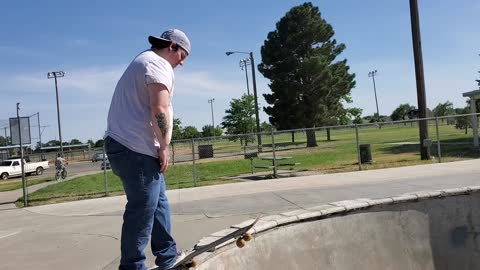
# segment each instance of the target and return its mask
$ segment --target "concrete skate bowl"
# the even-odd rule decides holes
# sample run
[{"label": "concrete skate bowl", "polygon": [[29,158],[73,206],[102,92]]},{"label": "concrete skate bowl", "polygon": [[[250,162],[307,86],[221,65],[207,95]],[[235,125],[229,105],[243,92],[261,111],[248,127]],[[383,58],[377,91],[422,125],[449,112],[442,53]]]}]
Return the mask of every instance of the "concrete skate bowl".
[{"label": "concrete skate bowl", "polygon": [[[363,199],[337,202],[305,210],[300,210],[262,218],[253,229],[254,239],[240,250],[232,242],[198,258],[198,270],[214,269],[218,270],[295,269],[381,270],[432,269],[480,269],[480,186],[439,191],[406,194],[396,197],[377,200]],[[228,232],[231,228],[202,239],[199,246],[213,240]],[[247,221],[235,226],[242,226],[251,221]]]}]

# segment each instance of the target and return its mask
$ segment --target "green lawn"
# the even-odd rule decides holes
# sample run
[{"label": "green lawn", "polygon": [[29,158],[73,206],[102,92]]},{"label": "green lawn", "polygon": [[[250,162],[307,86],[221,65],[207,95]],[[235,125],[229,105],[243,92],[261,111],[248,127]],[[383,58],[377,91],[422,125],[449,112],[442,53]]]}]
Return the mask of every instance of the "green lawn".
[{"label": "green lawn", "polygon": [[[10,191],[23,188],[22,182],[21,178],[13,178],[15,179],[1,180],[0,181],[0,192],[9,191]],[[46,178],[32,179],[25,178],[27,179],[27,186],[30,186],[39,184],[45,182],[52,181],[55,179],[47,177]]]},{"label": "green lawn", "polygon": [[[355,128],[350,128],[330,129],[330,141],[327,141],[326,129],[316,131],[316,137],[318,146],[306,148],[306,133],[296,132],[293,140],[291,132],[282,133],[275,135],[276,154],[282,156],[292,156],[292,162],[301,163],[293,169],[297,171],[306,170],[324,173],[332,173],[358,170],[357,157],[357,146],[355,142]],[[359,127],[359,144],[371,144],[371,151],[374,163],[362,165],[364,170],[432,163],[438,162],[435,126],[429,125],[430,138],[433,142],[431,149],[432,156],[437,158],[425,161],[420,160],[418,140],[418,127],[409,125],[384,125],[380,129],[376,127]],[[237,153],[237,156],[221,158],[197,160],[195,168],[191,162],[178,163],[169,167],[166,177],[167,181],[167,189],[174,189],[235,182],[228,177],[251,173],[251,160],[243,158],[242,146],[239,141],[232,141],[225,139],[216,139],[211,141],[215,154],[224,153]],[[80,177],[76,179],[51,185],[29,195],[30,204],[35,205],[105,196],[105,186],[103,172],[95,175]],[[439,126],[440,142],[443,162],[453,161],[480,157],[478,151],[471,147],[471,133],[467,134],[462,130],[444,124]],[[109,195],[123,194],[123,190],[120,180],[109,171],[107,175]],[[177,153],[191,154],[190,144],[175,144]],[[263,150],[271,152],[272,141],[271,136],[262,136]],[[272,155],[270,152],[263,152],[258,155]],[[256,143],[249,145],[256,150]],[[196,142],[196,146],[205,142]],[[257,160],[253,162],[269,162]],[[21,198],[17,204],[21,206]],[[192,180],[195,172],[196,178]]]}]

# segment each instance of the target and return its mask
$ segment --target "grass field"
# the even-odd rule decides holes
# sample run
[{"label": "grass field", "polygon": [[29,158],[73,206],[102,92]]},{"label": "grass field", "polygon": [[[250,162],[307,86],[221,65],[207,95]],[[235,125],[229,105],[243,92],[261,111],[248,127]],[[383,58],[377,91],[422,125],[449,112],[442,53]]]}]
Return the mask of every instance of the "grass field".
[{"label": "grass field", "polygon": [[[23,187],[21,180],[15,179],[11,179],[9,180],[4,180],[0,181],[0,192],[9,191],[19,189]],[[48,177],[44,177],[46,178],[34,179],[27,179],[27,186],[37,185],[38,184],[46,182],[52,181],[55,179]]]},{"label": "grass field", "polygon": [[[317,171],[323,173],[332,173],[359,170],[357,148],[354,128],[345,128],[341,129],[330,129],[330,140],[327,140],[326,129],[316,131],[317,147],[306,147],[306,132],[295,132],[292,139],[292,132],[279,133],[275,135],[274,140],[276,155],[292,157],[291,161],[301,163],[294,167],[295,171]],[[243,152],[243,147],[238,140],[234,141],[222,138],[216,138],[208,141],[194,141],[195,146],[209,143],[213,145],[215,155],[228,154],[221,158],[215,158],[196,160],[195,167],[192,162],[178,162],[170,167],[166,175],[167,183],[167,189],[173,189],[235,182],[230,177],[247,174],[252,171],[250,159],[244,159]],[[371,126],[359,128],[359,144],[370,144],[374,163],[361,165],[364,170],[434,163],[439,161],[436,141],[437,135],[435,126],[429,125],[430,138],[434,141],[431,147],[432,160],[420,160],[418,127],[410,124],[397,124],[395,125],[385,125],[380,128]],[[85,176],[69,181],[51,185],[29,195],[30,205],[36,205],[106,196],[103,172],[95,175]],[[479,152],[472,147],[472,133],[465,134],[465,130],[458,130],[450,125],[443,124],[439,126],[439,134],[442,158],[442,162],[454,161],[475,158],[479,158]],[[109,171],[107,175],[109,195],[123,194],[123,190],[120,180]],[[176,158],[180,155],[192,156],[191,143],[175,144]],[[272,141],[271,135],[263,135],[262,139],[263,151],[260,156],[271,155]],[[256,143],[250,143],[249,147],[256,149]],[[21,206],[21,199],[16,203]]]}]

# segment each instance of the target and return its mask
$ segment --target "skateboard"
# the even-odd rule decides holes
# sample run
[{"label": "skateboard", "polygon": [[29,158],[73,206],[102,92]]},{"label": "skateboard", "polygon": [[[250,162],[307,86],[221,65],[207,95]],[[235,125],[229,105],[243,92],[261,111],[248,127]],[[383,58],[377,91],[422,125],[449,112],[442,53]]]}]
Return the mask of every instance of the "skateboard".
[{"label": "skateboard", "polygon": [[218,246],[226,242],[231,239],[235,239],[237,247],[242,248],[246,245],[246,242],[254,238],[248,231],[257,223],[261,216],[258,216],[252,223],[246,226],[239,228],[225,236],[218,239],[210,243],[203,246],[195,246],[192,250],[186,251],[186,256],[181,260],[175,263],[170,269],[174,270],[179,269],[188,269],[196,267],[198,263],[193,259],[197,256],[205,252],[213,250]]}]

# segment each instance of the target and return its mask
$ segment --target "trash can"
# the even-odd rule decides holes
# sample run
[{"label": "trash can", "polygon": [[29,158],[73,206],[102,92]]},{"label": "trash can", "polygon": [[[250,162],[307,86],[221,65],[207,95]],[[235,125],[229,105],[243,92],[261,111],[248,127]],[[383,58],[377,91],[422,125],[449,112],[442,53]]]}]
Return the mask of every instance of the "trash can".
[{"label": "trash can", "polygon": [[198,148],[198,154],[200,159],[208,158],[212,158],[213,156],[213,145],[209,144],[210,145],[199,145]]},{"label": "trash can", "polygon": [[372,159],[371,150],[370,144],[362,144],[359,146],[360,150],[360,159],[362,164],[367,163],[372,163]]}]

